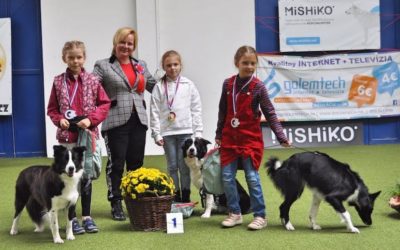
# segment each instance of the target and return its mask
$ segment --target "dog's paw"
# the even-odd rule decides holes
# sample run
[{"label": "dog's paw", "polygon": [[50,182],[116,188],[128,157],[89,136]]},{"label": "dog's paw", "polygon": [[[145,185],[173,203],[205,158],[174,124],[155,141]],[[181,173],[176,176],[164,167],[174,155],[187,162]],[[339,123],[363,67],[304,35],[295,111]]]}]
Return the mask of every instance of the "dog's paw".
[{"label": "dog's paw", "polygon": [[35,227],[34,232],[36,233],[40,233],[44,231],[44,225],[39,225],[35,224]]},{"label": "dog's paw", "polygon": [[293,225],[292,225],[290,221],[289,220],[286,224],[284,219],[281,219],[282,224],[286,229],[286,230],[290,231],[294,231],[295,229]]},{"label": "dog's paw", "polygon": [[360,233],[359,229],[355,227],[350,228],[349,229],[348,228],[349,232],[354,233]]},{"label": "dog's paw", "polygon": [[210,218],[211,214],[207,213],[205,213],[201,215],[201,218]]},{"label": "dog's paw", "polygon": [[55,238],[53,241],[55,242],[53,243],[59,244],[63,244],[64,242],[60,237],[59,238]]},{"label": "dog's paw", "polygon": [[314,224],[311,226],[312,230],[321,230],[322,229],[321,226],[317,225],[318,224]]},{"label": "dog's paw", "polygon": [[10,230],[10,235],[14,235],[18,234],[18,230],[13,228]]},{"label": "dog's paw", "polygon": [[72,234],[68,235],[67,235],[66,239],[69,240],[75,240],[75,236]]}]

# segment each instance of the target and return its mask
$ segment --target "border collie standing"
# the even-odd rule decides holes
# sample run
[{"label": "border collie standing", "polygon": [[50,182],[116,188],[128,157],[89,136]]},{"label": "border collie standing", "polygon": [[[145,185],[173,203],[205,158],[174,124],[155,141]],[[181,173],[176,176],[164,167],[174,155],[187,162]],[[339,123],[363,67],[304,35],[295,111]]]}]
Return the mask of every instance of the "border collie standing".
[{"label": "border collie standing", "polygon": [[348,230],[353,233],[359,233],[359,230],[353,226],[350,215],[343,205],[344,200],[348,202],[350,206],[354,206],[363,222],[367,225],[372,225],[371,215],[373,211],[374,202],[380,193],[380,191],[373,194],[368,194],[368,189],[358,174],[350,169],[349,165],[339,162],[327,155],[319,152],[305,152],[295,154],[281,164],[277,157],[270,158],[266,165],[268,168],[268,173],[272,179],[276,187],[280,190],[284,197],[284,201],[280,206],[280,217],[284,226],[287,230],[295,230],[289,219],[289,211],[291,206],[301,195],[306,184],[311,189],[313,196],[309,217],[312,230],[318,230],[322,228],[316,223],[316,217],[321,200],[324,200],[332,206],[346,225]]},{"label": "border collie standing", "polygon": [[[196,139],[188,138],[184,143],[182,147],[183,152],[184,160],[186,164],[190,169],[191,181],[194,186],[199,189],[201,196],[204,192],[203,185],[203,177],[201,172],[204,161],[204,158],[207,152],[207,145],[212,143],[202,138],[194,138]],[[240,198],[239,204],[241,208],[242,214],[247,214],[250,210],[250,198],[246,191],[240,184],[236,179],[237,188]],[[215,195],[205,192],[206,200],[205,209],[204,213],[200,216],[203,218],[210,218],[212,210],[217,208],[217,205],[214,200]],[[218,201],[220,205],[226,207],[226,198],[224,194],[218,196]]]},{"label": "border collie standing", "polygon": [[12,226],[10,232],[11,236],[18,234],[18,224],[23,208],[26,206],[28,212],[35,225],[35,232],[41,232],[45,229],[43,224],[45,219],[49,219],[52,234],[54,243],[64,243],[59,234],[58,211],[66,208],[68,212],[67,218],[66,235],[66,240],[75,240],[72,230],[72,213],[79,196],[78,185],[83,173],[83,169],[82,164],[85,147],[76,147],[69,151],[66,147],[57,145],[53,147],[54,151],[54,161],[52,166],[32,166],[25,169],[19,174],[16,184],[15,207],[15,214]]}]

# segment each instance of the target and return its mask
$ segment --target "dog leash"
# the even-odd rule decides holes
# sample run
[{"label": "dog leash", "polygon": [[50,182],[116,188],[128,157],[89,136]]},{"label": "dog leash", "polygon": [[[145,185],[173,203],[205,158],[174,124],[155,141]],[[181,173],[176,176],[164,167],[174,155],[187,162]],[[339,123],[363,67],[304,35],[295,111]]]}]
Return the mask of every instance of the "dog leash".
[{"label": "dog leash", "polygon": [[[316,154],[320,154],[316,151],[312,151],[308,150],[305,148],[296,146],[292,144],[289,148],[294,148],[302,151],[311,153]],[[276,148],[281,146],[279,145],[274,145],[265,147],[266,148]]]}]

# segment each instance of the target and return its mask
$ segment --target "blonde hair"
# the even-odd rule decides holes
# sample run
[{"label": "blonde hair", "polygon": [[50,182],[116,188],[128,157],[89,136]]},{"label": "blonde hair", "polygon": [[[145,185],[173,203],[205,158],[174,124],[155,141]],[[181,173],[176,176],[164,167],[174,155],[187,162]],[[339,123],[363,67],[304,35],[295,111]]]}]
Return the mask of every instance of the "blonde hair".
[{"label": "blonde hair", "polygon": [[[173,50],[168,50],[170,51],[166,51],[163,55],[161,61],[161,65],[164,70],[165,70],[164,65],[165,60],[169,57],[174,56],[176,56],[177,57],[180,64],[182,65],[182,62],[180,54],[177,51]],[[165,81],[167,76],[165,73],[164,75],[161,79],[164,81]]]},{"label": "blonde hair", "polygon": [[162,67],[164,70],[164,63],[167,58],[172,56],[176,56],[177,57],[180,64],[182,64],[181,57],[179,53],[177,51],[173,50],[168,50],[170,51],[166,51],[163,55],[161,61]]},{"label": "blonde hair", "polygon": [[73,41],[67,41],[64,45],[62,51],[62,57],[64,61],[66,56],[67,52],[75,48],[83,50],[82,51],[85,58],[86,56],[86,49],[84,43],[81,41],[75,40],[71,40]]},{"label": "blonde hair", "polygon": [[258,63],[258,59],[256,50],[253,47],[245,45],[246,46],[241,46],[236,52],[234,58],[234,63],[236,66],[239,62],[240,58],[246,54],[246,53],[253,54],[256,56],[257,63]]},{"label": "blonde hair", "polygon": [[136,50],[138,40],[138,36],[136,31],[133,29],[129,27],[122,27],[117,30],[113,38],[113,44],[112,55],[115,55],[116,51],[116,46],[117,46],[119,42],[123,41],[128,35],[132,34],[134,37],[134,46],[133,51]]}]

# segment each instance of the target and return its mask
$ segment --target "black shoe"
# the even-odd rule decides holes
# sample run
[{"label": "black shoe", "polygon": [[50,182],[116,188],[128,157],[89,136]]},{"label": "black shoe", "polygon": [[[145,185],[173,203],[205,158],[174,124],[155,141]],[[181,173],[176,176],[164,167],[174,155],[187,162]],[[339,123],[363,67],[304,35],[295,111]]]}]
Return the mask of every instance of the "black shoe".
[{"label": "black shoe", "polygon": [[191,194],[190,190],[186,189],[183,189],[182,192],[182,202],[190,202],[190,192]]},{"label": "black shoe", "polygon": [[174,201],[177,202],[182,202],[181,193],[180,189],[179,191],[178,189],[177,191],[173,193],[175,194]]},{"label": "black shoe", "polygon": [[119,200],[111,202],[112,209],[111,211],[112,217],[113,219],[118,221],[122,221],[126,220],[126,219],[122,206],[121,200]]}]

